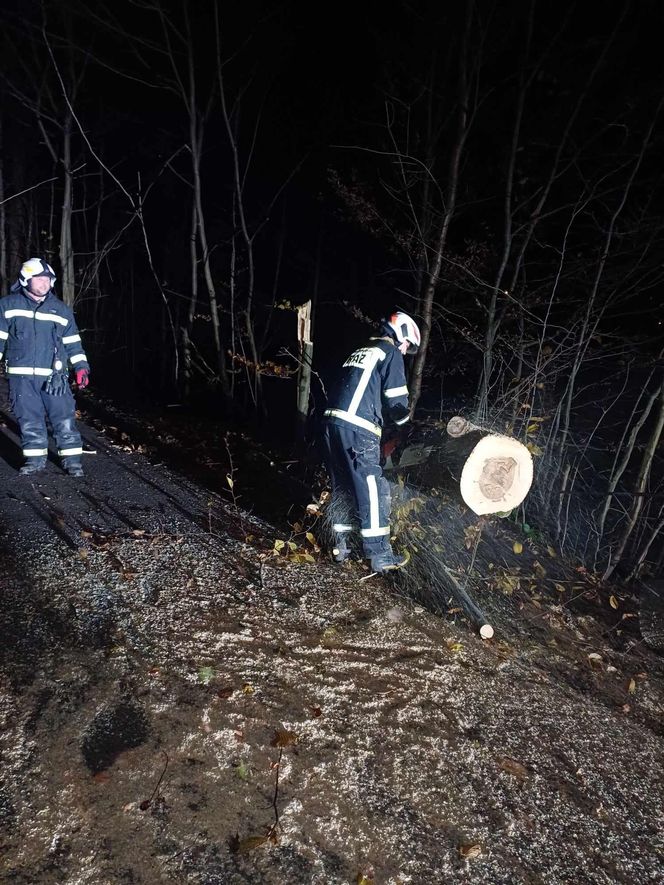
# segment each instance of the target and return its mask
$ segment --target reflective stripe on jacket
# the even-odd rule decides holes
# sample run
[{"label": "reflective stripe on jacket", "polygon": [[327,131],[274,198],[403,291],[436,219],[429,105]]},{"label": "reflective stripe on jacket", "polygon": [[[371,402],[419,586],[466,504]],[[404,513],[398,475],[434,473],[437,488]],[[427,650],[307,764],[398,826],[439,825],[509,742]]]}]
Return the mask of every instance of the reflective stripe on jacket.
[{"label": "reflective stripe on jacket", "polygon": [[330,406],[324,413],[327,418],[337,423],[351,424],[380,436],[384,420],[384,414],[397,424],[404,424],[409,418],[408,391],[402,354],[389,338],[371,338],[367,345],[353,352],[344,363],[336,390],[330,398]]},{"label": "reflective stripe on jacket", "polygon": [[71,308],[50,292],[40,304],[21,291],[13,293],[0,299],[0,359],[4,355],[9,375],[28,375],[48,377],[54,369],[65,369],[67,361],[75,368],[90,368]]}]

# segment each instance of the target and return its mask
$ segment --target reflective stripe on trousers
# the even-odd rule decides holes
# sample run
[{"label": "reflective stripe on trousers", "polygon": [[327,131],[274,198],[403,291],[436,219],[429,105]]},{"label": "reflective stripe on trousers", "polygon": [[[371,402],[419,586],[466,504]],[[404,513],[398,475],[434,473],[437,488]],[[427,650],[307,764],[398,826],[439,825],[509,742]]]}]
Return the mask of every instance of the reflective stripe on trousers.
[{"label": "reflective stripe on trousers", "polygon": [[353,520],[345,518],[344,506],[359,524],[365,554],[370,555],[382,551],[389,545],[390,526],[389,521],[391,505],[389,485],[383,476],[380,464],[380,439],[372,433],[348,426],[327,422],[324,430],[325,460],[332,484],[332,498],[330,505],[335,522],[333,528],[340,541],[347,532],[340,531],[341,526],[351,524]]},{"label": "reflective stripe on trousers", "polygon": [[13,375],[9,377],[9,395],[12,411],[18,422],[24,457],[43,457],[47,455],[48,440],[46,419],[48,416],[59,451],[62,455],[71,450],[73,458],[79,458],[82,452],[80,435],[76,426],[75,413],[75,402],[69,386],[62,396],[52,396],[43,390],[45,382],[43,378]]}]

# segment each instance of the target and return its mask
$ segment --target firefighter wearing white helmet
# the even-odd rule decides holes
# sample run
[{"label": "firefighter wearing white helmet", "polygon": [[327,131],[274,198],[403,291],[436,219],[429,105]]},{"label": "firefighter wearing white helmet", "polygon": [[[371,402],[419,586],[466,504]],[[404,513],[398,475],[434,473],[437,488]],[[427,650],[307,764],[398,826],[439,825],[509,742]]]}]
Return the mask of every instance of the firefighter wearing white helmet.
[{"label": "firefighter wearing white helmet", "polygon": [[388,320],[384,322],[384,326],[390,330],[398,343],[400,351],[404,355],[414,355],[418,351],[421,341],[421,337],[419,329],[417,325],[412,318],[403,312],[398,311],[390,316]]},{"label": "firefighter wearing white helmet", "polygon": [[25,463],[19,471],[23,475],[36,473],[46,468],[48,449],[47,418],[51,425],[64,469],[72,476],[82,476],[82,445],[75,418],[75,402],[68,382],[67,363],[73,368],[79,389],[87,386],[90,368],[72,310],[54,294],[53,287],[56,277],[52,267],[42,258],[31,258],[23,264],[9,294],[0,300],[0,360],[4,356],[9,384],[10,405],[19,425]]},{"label": "firefighter wearing white helmet", "polygon": [[370,560],[373,571],[381,573],[402,567],[409,558],[393,552],[390,540],[390,520],[391,502],[389,485],[383,476],[380,461],[380,441],[385,420],[401,426],[409,420],[409,399],[403,356],[416,353],[421,341],[418,326],[411,317],[397,310],[381,323],[379,335],[369,339],[366,345],[353,352],[344,362],[325,414],[324,441],[326,462],[332,485],[332,499],[330,505],[333,520],[334,560],[344,562],[350,555],[349,539],[352,532],[359,527],[364,555]]}]

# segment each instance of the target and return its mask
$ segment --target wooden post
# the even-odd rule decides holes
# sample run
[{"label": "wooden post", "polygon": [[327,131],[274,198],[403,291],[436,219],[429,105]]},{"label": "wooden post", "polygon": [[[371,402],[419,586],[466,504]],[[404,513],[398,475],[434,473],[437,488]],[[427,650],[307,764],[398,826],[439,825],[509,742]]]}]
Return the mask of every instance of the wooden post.
[{"label": "wooden post", "polygon": [[313,343],[311,339],[312,301],[310,300],[297,308],[297,334],[299,349],[300,366],[298,371],[297,394],[298,428],[300,438],[303,434],[308,415],[311,381],[313,350]]}]

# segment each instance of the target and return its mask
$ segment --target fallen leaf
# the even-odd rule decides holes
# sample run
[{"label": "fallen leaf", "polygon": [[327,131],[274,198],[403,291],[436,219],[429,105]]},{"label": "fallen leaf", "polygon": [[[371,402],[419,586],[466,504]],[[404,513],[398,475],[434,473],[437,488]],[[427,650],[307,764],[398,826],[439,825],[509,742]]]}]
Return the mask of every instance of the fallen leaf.
[{"label": "fallen leaf", "polygon": [[298,735],[293,731],[282,729],[276,729],[270,743],[272,746],[282,748],[296,744],[298,741]]},{"label": "fallen leaf", "polygon": [[217,690],[217,696],[222,699],[226,699],[231,697],[234,692],[234,688],[231,686],[227,686],[221,688]]},{"label": "fallen leaf", "polygon": [[519,589],[520,583],[519,577],[515,575],[504,575],[496,578],[496,584],[502,592],[508,595],[512,595],[514,591]]},{"label": "fallen leaf", "polygon": [[210,666],[204,666],[199,669],[198,674],[198,679],[203,685],[207,685],[213,678],[215,674],[214,668]]},{"label": "fallen leaf", "polygon": [[464,531],[464,544],[466,548],[470,550],[479,540],[481,529],[479,525],[473,525],[465,527]]},{"label": "fallen leaf", "polygon": [[269,841],[268,836],[252,836],[240,841],[237,849],[239,853],[247,853],[265,844]]},{"label": "fallen leaf", "polygon": [[619,605],[618,599],[614,596],[616,595],[611,595],[609,598],[609,602],[610,606],[614,609],[618,609]]},{"label": "fallen leaf", "polygon": [[554,583],[554,586],[556,590],[560,593],[564,593],[567,589],[562,585],[558,583]]},{"label": "fallen leaf", "polygon": [[533,564],[533,570],[535,575],[541,580],[546,576],[546,571],[542,565],[536,560]]},{"label": "fallen leaf", "polygon": [[547,544],[547,549],[546,547],[548,553],[551,558],[556,558],[557,556],[555,549],[551,546]]},{"label": "fallen leaf", "polygon": [[88,551],[84,548],[78,548],[77,555],[78,553],[78,558],[82,561],[86,561],[88,558]]},{"label": "fallen leaf", "polygon": [[587,656],[591,664],[601,663],[603,657],[599,653],[595,652],[591,652]]},{"label": "fallen leaf", "polygon": [[252,685],[248,683],[246,683],[242,685],[242,690],[245,695],[250,695],[254,693],[254,689]]},{"label": "fallen leaf", "polygon": [[631,678],[629,683],[628,690],[629,694],[634,694],[636,690],[636,683],[634,679],[635,678]]},{"label": "fallen leaf", "polygon": [[509,757],[501,757],[498,761],[499,767],[504,771],[516,777],[520,780],[525,780],[529,775],[528,769],[521,763]]},{"label": "fallen leaf", "polygon": [[469,844],[467,845],[459,845],[459,855],[465,859],[472,859],[478,857],[482,852],[480,844]]},{"label": "fallen leaf", "polygon": [[316,562],[314,558],[310,553],[302,552],[304,553],[293,553],[289,554],[288,558],[290,562],[297,563],[301,564],[307,562],[312,563]]},{"label": "fallen leaf", "polygon": [[321,643],[327,643],[334,642],[338,640],[338,631],[334,627],[330,626],[323,631],[321,635]]},{"label": "fallen leaf", "polygon": [[247,780],[250,773],[250,769],[248,764],[241,760],[235,767],[235,771],[238,777],[243,780]]},{"label": "fallen leaf", "polygon": [[516,554],[521,554],[523,550],[523,546],[521,542],[517,541],[515,541],[513,545],[513,552]]}]

